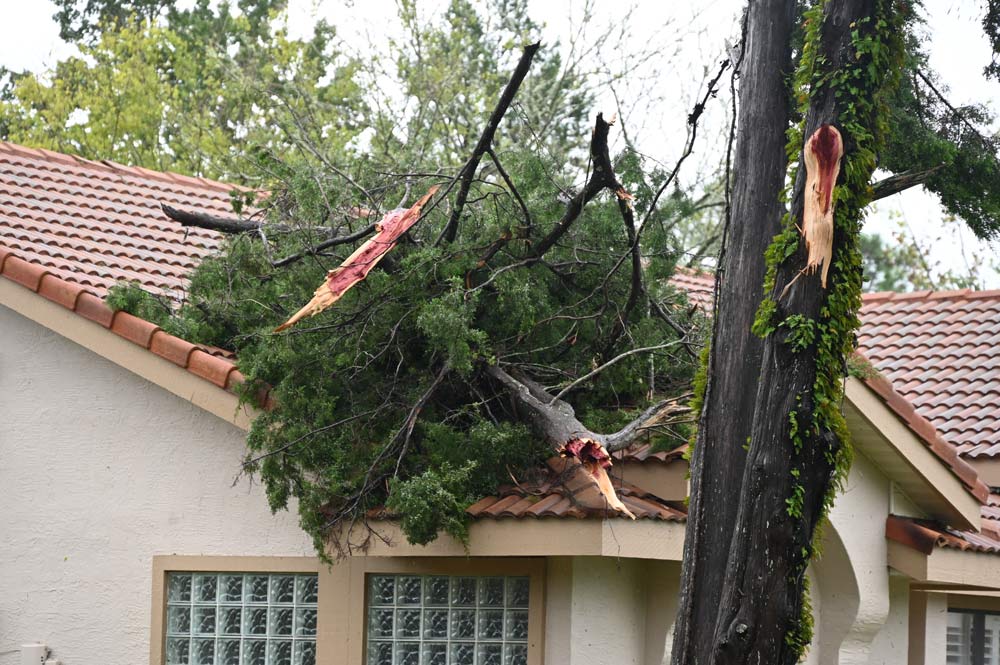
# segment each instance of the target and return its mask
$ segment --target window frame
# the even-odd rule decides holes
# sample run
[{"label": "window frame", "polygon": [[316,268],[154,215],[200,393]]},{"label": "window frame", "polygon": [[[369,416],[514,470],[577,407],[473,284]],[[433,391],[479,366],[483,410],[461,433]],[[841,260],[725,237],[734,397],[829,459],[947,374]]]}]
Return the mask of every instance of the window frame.
[{"label": "window frame", "polygon": [[319,587],[317,633],[317,662],[327,665],[364,665],[367,624],[367,574],[391,574],[487,576],[526,576],[530,578],[528,651],[528,665],[544,665],[546,557],[366,556],[348,556],[327,565],[317,557],[218,556],[159,555],[153,557],[152,590],[150,625],[150,665],[165,665],[167,603],[166,578],[168,572],[271,573],[314,573],[318,575]]},{"label": "window frame", "polygon": [[970,615],[972,622],[972,626],[970,630],[970,644],[972,649],[971,658],[972,665],[982,665],[985,661],[985,618],[988,616],[1000,616],[1000,611],[996,610],[982,609],[972,609],[961,607],[948,607],[948,614]]},{"label": "window frame", "polygon": [[[153,557],[151,614],[150,619],[150,665],[165,665],[167,605],[166,582],[168,573],[176,572],[187,573],[201,572],[212,573],[310,573],[318,575],[319,589],[319,601],[317,608],[321,608],[324,591],[324,575],[318,557],[267,557],[159,555]],[[322,648],[320,644],[321,632],[317,629],[317,661]]]}]

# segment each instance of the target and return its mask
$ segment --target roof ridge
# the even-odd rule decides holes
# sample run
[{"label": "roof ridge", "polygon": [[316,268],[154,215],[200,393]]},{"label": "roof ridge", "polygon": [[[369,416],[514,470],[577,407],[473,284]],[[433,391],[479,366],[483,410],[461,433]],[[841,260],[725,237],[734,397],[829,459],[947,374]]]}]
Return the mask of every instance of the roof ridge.
[{"label": "roof ridge", "polygon": [[108,159],[94,160],[77,155],[59,152],[43,148],[34,148],[14,143],[0,141],[0,152],[7,152],[31,159],[38,159],[103,171],[109,171],[149,180],[154,180],[200,188],[226,192],[237,190],[250,191],[250,188],[239,185],[201,177],[187,175],[169,171],[159,171],[137,166],[128,166]]},{"label": "roof ridge", "polygon": [[938,300],[951,299],[960,300],[994,298],[1000,298],[1000,289],[986,289],[980,290],[966,288],[954,290],[925,290],[910,292],[899,292],[887,291],[862,294],[862,298],[865,303],[876,302],[910,300]]},{"label": "roof ridge", "polygon": [[[195,375],[229,392],[236,392],[237,387],[245,382],[245,378],[232,361],[216,356],[197,345],[168,333],[155,324],[123,311],[112,310],[99,296],[85,286],[64,280],[42,266],[23,259],[12,250],[0,244],[0,275],[59,305]],[[264,404],[268,396],[262,395],[259,401]]]}]

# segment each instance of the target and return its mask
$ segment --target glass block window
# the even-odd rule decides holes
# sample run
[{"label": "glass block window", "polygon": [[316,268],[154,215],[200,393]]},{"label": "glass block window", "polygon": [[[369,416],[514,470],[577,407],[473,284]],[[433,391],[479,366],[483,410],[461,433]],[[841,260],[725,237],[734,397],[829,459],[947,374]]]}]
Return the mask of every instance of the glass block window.
[{"label": "glass block window", "polygon": [[528,577],[483,577],[427,576],[374,574],[368,577],[367,665],[528,665],[528,609],[530,581]]},{"label": "glass block window", "polygon": [[167,576],[166,665],[315,665],[318,587],[317,574],[207,573],[171,572]]}]

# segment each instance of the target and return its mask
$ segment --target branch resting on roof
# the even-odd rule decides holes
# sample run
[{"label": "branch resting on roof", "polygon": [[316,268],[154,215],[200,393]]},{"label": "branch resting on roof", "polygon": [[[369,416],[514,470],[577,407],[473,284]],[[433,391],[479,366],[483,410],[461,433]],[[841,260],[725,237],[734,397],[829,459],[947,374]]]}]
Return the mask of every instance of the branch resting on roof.
[{"label": "branch resting on roof", "polygon": [[[272,224],[259,220],[240,218],[230,218],[217,216],[206,213],[186,211],[161,203],[161,209],[168,217],[186,227],[197,227],[229,234],[239,234],[259,231],[263,229],[271,231],[288,232],[296,230],[292,227],[284,224]],[[351,216],[357,218],[367,218],[371,215],[371,210],[355,207],[346,212]],[[333,228],[315,227],[316,231],[335,232]],[[352,234],[351,239],[355,239],[356,234]]]},{"label": "branch resting on roof", "polygon": [[535,426],[552,446],[564,456],[576,458],[593,477],[609,506],[635,519],[617,496],[608,478],[606,468],[611,466],[609,452],[625,449],[646,434],[646,430],[662,422],[666,417],[686,408],[678,404],[677,400],[665,400],[653,405],[619,431],[611,434],[601,434],[588,429],[576,416],[573,407],[567,402],[555,398],[543,387],[529,378],[521,376],[516,378],[499,366],[488,366],[484,372],[504,388],[528,422]]}]

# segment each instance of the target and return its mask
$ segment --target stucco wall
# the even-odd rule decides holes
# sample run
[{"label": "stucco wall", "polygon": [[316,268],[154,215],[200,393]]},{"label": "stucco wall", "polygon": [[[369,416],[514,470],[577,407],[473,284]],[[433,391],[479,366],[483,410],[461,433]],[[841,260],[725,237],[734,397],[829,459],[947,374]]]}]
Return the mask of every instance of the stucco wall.
[{"label": "stucco wall", "polygon": [[233,486],[244,448],[242,431],[4,307],[0,307],[0,483],[3,499],[0,530],[0,665],[16,665],[19,655],[10,652],[24,642],[44,641],[65,665],[131,665],[148,661],[152,555],[157,554],[273,555],[313,555],[311,545],[289,513],[271,516],[261,489],[242,480]]},{"label": "stucco wall", "polygon": [[889,613],[883,626],[872,643],[871,654],[868,661],[869,665],[906,665],[908,657],[909,609],[909,579],[898,575],[892,575],[889,580],[890,604]]},{"label": "stucco wall", "polygon": [[546,626],[545,665],[659,665],[663,658],[666,637],[675,616],[680,566],[677,562],[603,557],[553,557],[548,559],[546,574]]}]

